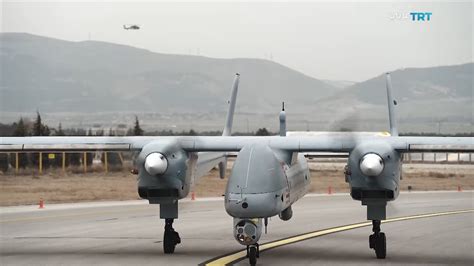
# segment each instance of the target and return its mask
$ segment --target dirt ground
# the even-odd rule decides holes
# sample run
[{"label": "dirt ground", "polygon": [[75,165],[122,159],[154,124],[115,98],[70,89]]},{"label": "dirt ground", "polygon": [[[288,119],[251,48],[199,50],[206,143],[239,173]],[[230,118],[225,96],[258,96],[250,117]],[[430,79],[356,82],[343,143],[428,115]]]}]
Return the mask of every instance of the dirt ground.
[{"label": "dirt ground", "polygon": [[[136,180],[137,176],[125,171],[113,172],[106,174],[102,172],[93,172],[84,174],[79,171],[71,171],[65,174],[58,170],[49,170],[42,175],[22,173],[18,175],[10,174],[0,174],[0,206],[25,205],[37,204],[42,197],[45,204],[52,203],[116,200],[127,200],[138,199]],[[406,190],[410,185],[414,191],[425,190],[457,190],[459,185],[463,190],[474,190],[474,165],[464,164],[460,165],[436,164],[405,164],[403,170],[403,178],[401,182],[401,190]],[[344,180],[343,169],[345,164],[336,162],[310,162],[312,183],[310,193],[327,193],[330,186],[332,193],[349,192],[349,186]],[[196,197],[222,196],[224,192],[227,179],[220,180],[217,170],[213,170],[207,175],[201,178],[193,190]],[[231,172],[229,168],[227,175]]]}]

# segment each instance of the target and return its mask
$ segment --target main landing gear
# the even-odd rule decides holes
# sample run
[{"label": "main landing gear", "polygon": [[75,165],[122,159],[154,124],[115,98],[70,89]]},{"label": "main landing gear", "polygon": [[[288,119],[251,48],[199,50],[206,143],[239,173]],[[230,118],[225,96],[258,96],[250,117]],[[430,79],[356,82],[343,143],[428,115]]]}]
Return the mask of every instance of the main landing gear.
[{"label": "main landing gear", "polygon": [[379,220],[374,220],[372,221],[373,227],[372,231],[373,230],[374,234],[370,235],[369,240],[369,246],[370,248],[375,250],[376,255],[378,259],[385,259],[386,257],[386,238],[384,233],[380,231],[380,227],[381,221]]},{"label": "main landing gear", "polygon": [[251,266],[255,266],[257,261],[257,258],[259,258],[259,252],[260,254],[259,247],[259,246],[256,242],[256,244],[247,246],[246,252],[247,250],[247,255],[246,255],[249,259],[249,263]]},{"label": "main landing gear", "polygon": [[179,235],[178,232],[176,232],[172,226],[174,219],[165,219],[165,227],[163,243],[164,253],[169,254],[170,254],[174,253],[176,245],[182,242]]}]

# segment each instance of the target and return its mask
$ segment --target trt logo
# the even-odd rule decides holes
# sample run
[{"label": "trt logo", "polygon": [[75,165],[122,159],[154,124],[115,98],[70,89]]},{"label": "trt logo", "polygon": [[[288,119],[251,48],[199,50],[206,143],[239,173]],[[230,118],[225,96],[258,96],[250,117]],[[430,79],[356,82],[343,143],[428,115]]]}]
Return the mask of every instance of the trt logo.
[{"label": "trt logo", "polygon": [[432,12],[412,12],[410,13],[412,20],[413,21],[430,21],[432,14]]}]

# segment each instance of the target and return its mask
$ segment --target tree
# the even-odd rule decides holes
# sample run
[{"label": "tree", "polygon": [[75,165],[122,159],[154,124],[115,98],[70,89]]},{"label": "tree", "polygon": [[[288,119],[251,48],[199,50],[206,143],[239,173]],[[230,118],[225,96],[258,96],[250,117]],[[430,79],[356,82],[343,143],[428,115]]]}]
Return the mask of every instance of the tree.
[{"label": "tree", "polygon": [[[28,128],[24,122],[23,118],[20,118],[13,133],[13,136],[25,136],[29,135]],[[28,155],[24,153],[18,153],[18,163],[19,167],[25,168],[28,164]],[[12,165],[16,165],[16,154],[13,153],[9,156],[12,160]]]},{"label": "tree", "polygon": [[265,128],[259,128],[256,133],[255,135],[258,136],[266,136],[270,135],[267,129]]},{"label": "tree", "polygon": [[42,121],[40,113],[37,110],[37,117],[35,122],[33,125],[33,136],[49,136],[50,134],[50,130],[47,126],[42,123]]},{"label": "tree", "polygon": [[58,128],[58,130],[57,130],[55,135],[58,136],[65,136],[65,132],[62,130],[62,126],[61,123],[59,123]]},{"label": "tree", "polygon": [[16,122],[11,124],[6,124],[0,123],[0,137],[14,136],[13,135],[13,134],[17,126],[17,124]]},{"label": "tree", "polygon": [[143,136],[144,132],[142,128],[140,126],[139,121],[137,116],[135,116],[135,125],[133,131],[133,135],[136,136]]},{"label": "tree", "polygon": [[19,121],[16,125],[16,127],[13,133],[13,136],[27,136],[28,134],[28,129],[25,124],[22,117]]},{"label": "tree", "polygon": [[[41,115],[40,114],[38,110],[37,112],[37,117],[33,125],[33,136],[49,136],[50,134],[50,130],[47,126],[42,123]],[[40,153],[32,153],[31,156],[31,161],[36,167],[39,163],[39,159]],[[42,159],[43,168],[45,168],[49,167],[48,153],[44,153],[41,155]]]}]

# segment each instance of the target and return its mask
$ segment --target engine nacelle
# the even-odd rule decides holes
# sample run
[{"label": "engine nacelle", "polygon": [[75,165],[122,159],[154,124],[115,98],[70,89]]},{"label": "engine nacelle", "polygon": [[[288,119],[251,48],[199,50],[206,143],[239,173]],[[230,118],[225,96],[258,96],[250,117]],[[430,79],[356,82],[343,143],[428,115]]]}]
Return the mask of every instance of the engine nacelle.
[{"label": "engine nacelle", "polygon": [[367,142],[359,144],[350,154],[348,161],[348,169],[346,169],[346,177],[351,187],[351,195],[354,200],[383,200],[388,201],[396,199],[399,193],[399,187],[401,168],[401,155],[386,142]]},{"label": "engine nacelle", "polygon": [[191,153],[189,154],[180,148],[177,141],[160,141],[152,142],[144,146],[135,162],[138,169],[138,192],[140,197],[148,200],[152,203],[168,203],[186,197],[189,192],[191,180],[197,156]]},{"label": "engine nacelle", "polygon": [[237,241],[241,244],[247,246],[256,244],[259,240],[261,236],[262,232],[262,219],[246,219],[234,218],[234,236]]}]

